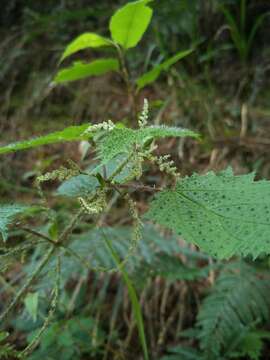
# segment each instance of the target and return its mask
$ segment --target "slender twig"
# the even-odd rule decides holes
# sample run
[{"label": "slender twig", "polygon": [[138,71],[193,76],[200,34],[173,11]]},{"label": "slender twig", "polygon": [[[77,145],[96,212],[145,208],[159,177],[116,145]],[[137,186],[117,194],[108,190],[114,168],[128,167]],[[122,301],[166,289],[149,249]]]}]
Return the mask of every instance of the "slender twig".
[{"label": "slender twig", "polygon": [[38,237],[41,238],[46,241],[55,246],[57,246],[58,245],[56,241],[54,241],[50,238],[44,234],[41,233],[35,230],[28,228],[24,227],[20,227],[20,229],[30,234]]},{"label": "slender twig", "polygon": [[68,236],[71,232],[79,219],[83,214],[85,209],[81,208],[80,209],[71,221],[69,225],[65,228],[63,232],[59,237],[57,241],[57,242],[62,244],[67,238]]},{"label": "slender twig", "polygon": [[56,270],[56,278],[55,285],[52,291],[52,297],[50,309],[48,315],[40,329],[37,334],[28,346],[20,353],[19,358],[23,359],[27,359],[27,358],[33,351],[39,343],[41,337],[44,332],[48,327],[52,319],[57,307],[59,296],[60,283],[61,275],[61,270],[60,257],[59,255],[57,259]]},{"label": "slender twig", "polygon": [[134,90],[133,84],[132,84],[126,63],[125,56],[123,51],[119,45],[115,44],[120,62],[122,75],[127,87],[128,95],[132,103],[132,117],[134,122],[136,120],[137,112],[137,100],[136,93]]},{"label": "slender twig", "polygon": [[77,259],[77,261],[89,271],[101,272],[105,272],[109,273],[116,271],[116,269],[114,268],[107,268],[99,266],[95,267],[91,267],[85,258],[81,256],[76,252],[70,248],[66,246],[65,248],[64,246],[64,250],[76,259]]},{"label": "slender twig", "polygon": [[72,231],[76,223],[83,213],[85,209],[80,209],[71,221],[69,225],[67,226],[59,237],[55,242],[51,239],[45,235],[33,230],[27,228],[23,228],[23,230],[34,235],[39,237],[48,242],[52,245],[48,250],[41,260],[38,266],[34,270],[31,276],[30,276],[6,309],[0,316],[0,323],[4,322],[12,310],[18,303],[23,297],[35,280],[39,275],[47,264],[51,258],[57,247],[60,246],[65,247],[63,244],[69,235]]},{"label": "slender twig", "polygon": [[[3,254],[0,254],[0,258],[8,257],[16,255],[17,253],[21,253],[26,250],[33,247],[33,242],[29,243],[15,247],[16,248],[6,249],[1,249],[1,251],[7,251]],[[41,241],[44,242],[46,241]],[[41,243],[40,241],[39,243]]]},{"label": "slender twig", "polygon": [[32,284],[37,276],[39,275],[49,261],[51,257],[55,250],[55,247],[51,246],[49,249],[43,257],[39,264],[33,272],[26,282],[19,291],[10,304],[2,314],[1,313],[0,319],[0,323],[2,323],[8,316],[10,312],[17,304],[21,299]]},{"label": "slender twig", "polygon": [[69,317],[72,313],[75,307],[75,304],[78,297],[80,293],[80,291],[85,281],[86,281],[85,276],[81,276],[78,281],[72,295],[70,300],[67,306],[66,313],[66,318],[70,318]]}]

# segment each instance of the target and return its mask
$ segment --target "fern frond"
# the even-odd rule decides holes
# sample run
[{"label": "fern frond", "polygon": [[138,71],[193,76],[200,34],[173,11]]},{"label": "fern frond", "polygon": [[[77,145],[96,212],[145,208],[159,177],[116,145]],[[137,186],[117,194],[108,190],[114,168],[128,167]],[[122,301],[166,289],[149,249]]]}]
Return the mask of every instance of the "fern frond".
[{"label": "fern frond", "polygon": [[157,195],[150,207],[147,217],[171,229],[183,237],[186,241],[196,244],[207,253],[220,258],[228,258],[234,255],[251,255],[255,257],[263,253],[270,254],[270,181],[254,181],[254,174],[234,176],[230,168],[218,174],[211,172],[201,176],[196,174],[178,181],[175,189],[163,191]]},{"label": "fern frond", "polygon": [[197,325],[201,330],[200,335],[200,343],[207,359],[217,359],[229,349],[236,338],[240,336],[246,329],[264,321],[269,320],[270,316],[270,287],[269,278],[267,278],[253,267],[243,263],[227,266],[219,277],[210,295],[206,297],[198,314]]}]

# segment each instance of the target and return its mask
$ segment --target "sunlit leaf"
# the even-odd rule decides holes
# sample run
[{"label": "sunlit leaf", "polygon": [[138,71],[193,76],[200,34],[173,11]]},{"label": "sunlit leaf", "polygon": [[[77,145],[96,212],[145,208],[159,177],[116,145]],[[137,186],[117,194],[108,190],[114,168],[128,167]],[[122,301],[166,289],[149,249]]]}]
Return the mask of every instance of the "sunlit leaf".
[{"label": "sunlit leaf", "polygon": [[158,65],[149,71],[145,73],[139,78],[135,81],[138,87],[138,89],[141,89],[147,85],[148,85],[154,82],[160,75],[162,71],[166,71],[173,65],[181,59],[187,56],[191,53],[193,52],[193,48],[188,50],[182,51]]},{"label": "sunlit leaf", "polygon": [[62,61],[66,58],[79,51],[83,50],[87,48],[97,48],[105,46],[110,46],[114,43],[108,39],[97,34],[93,33],[84,33],[72,41],[66,48],[62,56],[60,61]]},{"label": "sunlit leaf", "polygon": [[152,9],[146,5],[152,0],[139,0],[127,4],[123,7],[118,10],[112,17],[110,23],[110,28],[112,39],[117,43],[121,45],[124,49],[128,49],[136,46],[142,37],[146,30],[151,20],[152,16]]},{"label": "sunlit leaf", "polygon": [[119,63],[117,59],[111,58],[107,58],[105,59],[99,59],[94,61],[90,63],[74,62],[72,66],[59,71],[54,79],[54,81],[56,84],[68,82],[86,78],[92,76],[97,76],[102,75],[110,71],[117,71],[119,68]]}]

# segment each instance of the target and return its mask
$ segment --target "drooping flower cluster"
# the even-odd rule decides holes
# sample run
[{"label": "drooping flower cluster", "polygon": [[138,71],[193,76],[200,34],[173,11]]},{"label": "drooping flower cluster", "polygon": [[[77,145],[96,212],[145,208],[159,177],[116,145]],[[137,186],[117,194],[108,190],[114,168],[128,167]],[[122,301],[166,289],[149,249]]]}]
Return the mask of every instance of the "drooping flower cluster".
[{"label": "drooping flower cluster", "polygon": [[105,209],[107,205],[106,196],[106,191],[105,189],[101,189],[96,192],[95,196],[87,199],[88,198],[79,197],[78,199],[85,212],[92,215],[101,213]]}]

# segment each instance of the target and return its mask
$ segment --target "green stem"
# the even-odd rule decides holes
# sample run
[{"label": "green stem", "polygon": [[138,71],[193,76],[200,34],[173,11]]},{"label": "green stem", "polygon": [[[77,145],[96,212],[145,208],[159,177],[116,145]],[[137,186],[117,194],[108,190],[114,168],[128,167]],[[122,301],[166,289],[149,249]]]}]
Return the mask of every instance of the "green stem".
[{"label": "green stem", "polygon": [[30,277],[19,291],[15,297],[10,304],[2,314],[0,317],[0,323],[4,322],[8,316],[11,310],[14,308],[24,295],[32,284],[37,276],[39,275],[46,265],[50,259],[55,250],[55,246],[51,246],[40,262],[38,266],[34,271]]},{"label": "green stem", "polygon": [[44,332],[45,332],[49,325],[52,320],[52,319],[57,307],[59,296],[60,285],[61,273],[60,257],[58,256],[57,260],[56,269],[56,279],[54,288],[52,292],[52,297],[50,309],[47,317],[44,322],[44,323],[34,338],[26,348],[20,353],[19,358],[22,359],[27,359],[28,356],[32,353],[39,343],[40,340]]},{"label": "green stem", "polygon": [[129,99],[131,100],[132,106],[132,115],[133,121],[136,121],[137,111],[137,102],[136,91],[134,91],[134,87],[131,82],[129,73],[127,67],[125,57],[125,53],[124,53],[119,45],[115,44],[121,66],[122,74],[124,80],[126,84]]},{"label": "green stem", "polygon": [[[47,252],[42,259],[37,267],[17,294],[10,304],[2,314],[0,317],[0,323],[4,322],[11,311],[17,304],[22,298],[37,277],[48,263],[51,257],[58,246],[63,246],[62,244],[66,239],[69,235],[76,223],[83,213],[83,209],[80,209],[74,217],[69,225],[65,228],[63,232],[60,236],[57,242],[51,246]],[[41,237],[45,240],[53,243],[53,241],[45,236]],[[39,233],[35,233],[35,235],[40,237],[41,235]]]}]

